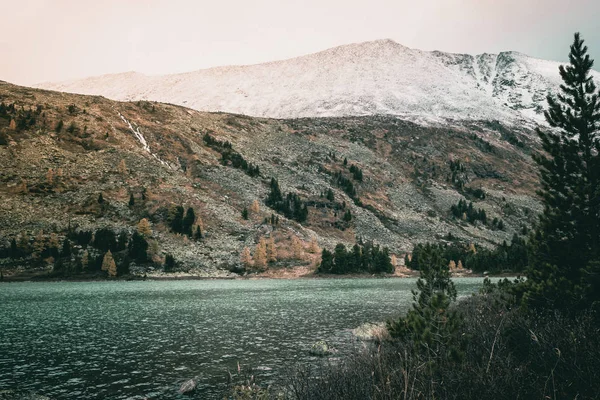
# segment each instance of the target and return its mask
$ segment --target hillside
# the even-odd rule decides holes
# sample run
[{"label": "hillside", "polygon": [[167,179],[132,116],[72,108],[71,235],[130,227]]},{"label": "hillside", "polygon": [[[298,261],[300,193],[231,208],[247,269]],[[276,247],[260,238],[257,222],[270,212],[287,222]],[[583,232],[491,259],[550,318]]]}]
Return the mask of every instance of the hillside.
[{"label": "hillside", "polygon": [[[534,195],[537,180],[530,154],[536,148],[529,131],[514,131],[496,122],[477,121],[452,128],[425,127],[390,116],[375,116],[276,120],[221,113],[202,112],[173,105],[150,102],[119,102],[96,96],[85,96],[0,84],[0,244],[7,250],[13,238],[32,247],[43,229],[44,240],[62,241],[67,233],[109,227],[115,231],[131,234],[142,217],[152,222],[151,262],[131,269],[140,272],[161,269],[166,254],[173,254],[179,269],[205,276],[222,276],[241,271],[240,255],[245,245],[252,250],[260,237],[274,236],[279,256],[272,269],[294,266],[314,267],[317,255],[309,252],[309,241],[315,237],[321,247],[333,248],[338,241],[351,245],[360,239],[388,246],[399,258],[416,243],[447,237],[486,247],[506,241],[533,221],[540,207]],[[266,207],[271,178],[276,178],[283,193],[295,193],[309,213],[304,221]],[[197,241],[171,231],[173,206],[195,209],[195,225],[202,226],[202,238]],[[453,217],[449,208],[465,197],[487,213],[487,224]],[[18,260],[0,259],[6,269],[31,265],[28,257]],[[258,200],[259,212],[251,211],[248,220],[242,219],[242,210]],[[302,248],[299,258],[292,250],[292,237],[299,238]],[[72,259],[81,257],[82,248],[75,246]],[[503,230],[491,223],[493,218],[503,221]],[[324,196],[331,188],[333,201]],[[343,219],[349,209],[351,220]]]},{"label": "hillside", "polygon": [[379,40],[333,48],[317,53],[286,60],[255,65],[219,67],[180,74],[160,76],[148,76],[133,72],[101,76],[68,82],[39,84],[41,88],[84,94],[101,95],[120,101],[147,100],[176,104],[203,111],[221,111],[261,117],[280,118],[360,116],[367,115],[393,115],[424,124],[454,124],[458,121],[498,120],[513,126],[543,124],[544,120],[542,112],[546,105],[545,96],[558,88],[560,78],[558,72],[559,63],[537,59],[515,52],[473,55],[411,49],[390,40]]}]

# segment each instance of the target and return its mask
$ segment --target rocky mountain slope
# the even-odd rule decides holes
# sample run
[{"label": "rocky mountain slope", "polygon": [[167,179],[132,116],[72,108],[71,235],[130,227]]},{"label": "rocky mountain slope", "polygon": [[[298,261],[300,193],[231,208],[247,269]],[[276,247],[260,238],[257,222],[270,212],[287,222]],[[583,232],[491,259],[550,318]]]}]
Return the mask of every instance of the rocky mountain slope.
[{"label": "rocky mountain slope", "polygon": [[219,67],[182,74],[159,76],[148,76],[134,72],[101,76],[68,82],[40,84],[41,88],[84,94],[101,95],[120,101],[149,100],[176,104],[203,111],[220,111],[260,117],[280,118],[357,116],[386,114],[422,123],[450,123],[457,121],[498,120],[515,126],[542,123],[546,94],[558,88],[560,78],[558,72],[559,63],[537,59],[515,52],[475,55],[446,53],[437,51],[429,52],[407,48],[389,39],[337,47],[313,54],[287,60],[255,65]]},{"label": "rocky mountain slope", "polygon": [[[295,265],[314,266],[316,256],[309,251],[309,243],[314,237],[321,247],[333,248],[338,241],[351,245],[361,239],[386,245],[399,258],[416,243],[450,236],[481,246],[497,245],[530,224],[540,207],[535,197],[536,171],[529,154],[536,149],[528,131],[517,131],[497,123],[474,122],[458,127],[425,127],[393,117],[377,116],[276,120],[221,113],[202,112],[178,106],[151,102],[119,102],[96,96],[88,96],[33,89],[0,82],[0,144],[0,247],[7,248],[14,237],[31,242],[41,230],[62,239],[68,230],[94,230],[105,227],[132,233],[142,217],[151,222],[156,248],[152,257],[158,266],[169,253],[184,267],[203,275],[222,275],[239,268],[241,250],[246,246],[252,249],[260,238],[274,236],[280,259],[272,268]],[[282,192],[296,194],[307,207],[308,217],[300,223],[266,206],[271,178],[278,180]],[[196,241],[172,232],[168,222],[170,210],[179,205],[194,208],[198,224],[202,225],[203,239]],[[470,222],[452,215],[449,208],[463,198],[474,201],[475,208],[486,210],[488,223]],[[240,158],[261,170],[255,176],[234,162]],[[251,212],[247,220],[242,217],[243,208],[251,209],[256,199],[260,210]],[[301,244],[301,257],[291,253],[295,236]],[[229,141],[234,157],[220,146]],[[503,221],[503,230],[491,223],[493,218]],[[278,216],[279,223],[273,225],[271,215]],[[219,141],[220,145],[206,141],[206,137]],[[331,188],[333,200],[324,196]],[[351,219],[343,218],[349,209]],[[135,205],[127,203],[133,195]],[[100,193],[105,202],[98,203]]]}]

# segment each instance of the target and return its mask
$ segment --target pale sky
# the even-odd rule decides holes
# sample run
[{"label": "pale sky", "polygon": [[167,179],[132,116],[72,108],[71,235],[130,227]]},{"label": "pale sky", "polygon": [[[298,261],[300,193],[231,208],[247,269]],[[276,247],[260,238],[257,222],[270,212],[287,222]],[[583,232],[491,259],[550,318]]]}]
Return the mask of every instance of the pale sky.
[{"label": "pale sky", "polygon": [[97,0],[0,0],[0,80],[26,85],[48,81],[58,81],[116,72],[135,71],[151,74],[184,72],[221,65],[250,64],[289,58],[315,52],[339,45],[378,39],[389,38],[411,48],[475,54],[484,52],[495,53],[506,50],[520,51],[535,57],[566,62],[573,33],[580,30],[590,50],[591,56],[597,60],[594,69],[600,69],[600,0],[321,0]]}]

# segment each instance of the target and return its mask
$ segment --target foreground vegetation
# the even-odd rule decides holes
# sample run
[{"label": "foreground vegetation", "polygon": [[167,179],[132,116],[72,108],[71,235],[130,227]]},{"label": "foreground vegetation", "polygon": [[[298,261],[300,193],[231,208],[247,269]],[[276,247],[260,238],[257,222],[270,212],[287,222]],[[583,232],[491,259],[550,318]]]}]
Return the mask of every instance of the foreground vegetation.
[{"label": "foreground vegetation", "polygon": [[[597,378],[600,361],[600,94],[590,76],[592,63],[577,33],[570,54],[570,65],[559,69],[564,83],[557,98],[548,97],[549,109],[545,116],[553,130],[538,131],[546,155],[534,157],[540,168],[544,211],[535,230],[526,242],[518,239],[476,262],[492,261],[504,252],[512,257],[521,253],[528,256],[521,260],[526,279],[504,280],[494,284],[486,279],[480,294],[458,302],[448,266],[458,257],[475,257],[475,252],[465,254],[452,246],[429,244],[417,248],[410,263],[421,272],[412,308],[405,316],[386,322],[391,340],[382,340],[355,352],[341,362],[327,362],[317,367],[301,367],[287,377],[283,387],[287,397],[300,400],[335,399],[600,399],[600,382]],[[252,391],[236,398],[264,398],[279,396],[253,386]]]}]

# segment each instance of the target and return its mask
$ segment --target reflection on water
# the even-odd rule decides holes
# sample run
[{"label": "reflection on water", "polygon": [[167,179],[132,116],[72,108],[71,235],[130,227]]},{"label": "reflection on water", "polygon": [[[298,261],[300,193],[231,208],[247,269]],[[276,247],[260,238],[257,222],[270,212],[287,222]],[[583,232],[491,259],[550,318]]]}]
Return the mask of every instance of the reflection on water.
[{"label": "reflection on water", "polygon": [[[235,370],[238,363],[261,368],[263,381],[271,379],[280,371],[299,362],[311,362],[308,350],[315,341],[323,339],[339,347],[351,340],[349,330],[367,322],[376,322],[408,309],[415,279],[315,279],[300,280],[173,281],[24,283],[0,284],[0,389],[26,389],[57,399],[110,399],[177,398],[178,385],[189,378],[198,377],[202,398],[217,398],[228,369]],[[476,291],[483,279],[461,278],[455,280],[460,295]]]}]

